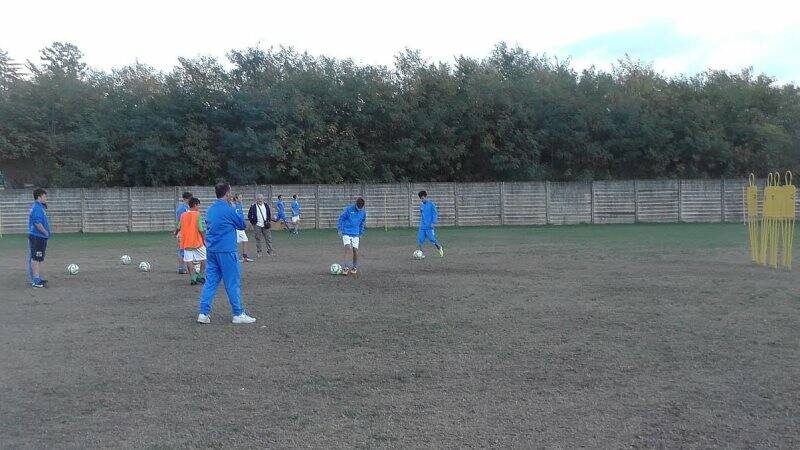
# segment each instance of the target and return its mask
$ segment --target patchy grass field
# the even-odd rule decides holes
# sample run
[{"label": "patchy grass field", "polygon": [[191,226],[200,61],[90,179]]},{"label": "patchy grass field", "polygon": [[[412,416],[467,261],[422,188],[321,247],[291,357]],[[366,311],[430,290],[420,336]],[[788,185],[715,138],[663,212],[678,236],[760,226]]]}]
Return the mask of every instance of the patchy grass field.
[{"label": "patchy grass field", "polygon": [[[443,261],[429,251],[425,261],[411,261],[416,230],[370,231],[362,241],[362,272],[358,279],[327,275],[328,265],[340,260],[340,244],[333,231],[307,231],[295,240],[276,232],[277,257],[244,265],[243,291],[247,312],[259,319],[255,325],[232,326],[227,302],[221,289],[209,326],[194,324],[199,290],[174,272],[174,240],[164,234],[56,235],[49,245],[45,273],[51,287],[34,291],[25,282],[26,237],[5,235],[0,241],[0,438],[1,447],[164,447],[189,446],[366,447],[556,446],[571,447],[800,447],[800,276],[750,265],[743,225],[652,225],[440,229],[447,253]],[[144,275],[135,269],[140,260],[150,260],[155,270]],[[81,266],[78,276],[66,276],[62,268],[71,261]],[[131,267],[118,264],[123,252],[135,258]]]}]

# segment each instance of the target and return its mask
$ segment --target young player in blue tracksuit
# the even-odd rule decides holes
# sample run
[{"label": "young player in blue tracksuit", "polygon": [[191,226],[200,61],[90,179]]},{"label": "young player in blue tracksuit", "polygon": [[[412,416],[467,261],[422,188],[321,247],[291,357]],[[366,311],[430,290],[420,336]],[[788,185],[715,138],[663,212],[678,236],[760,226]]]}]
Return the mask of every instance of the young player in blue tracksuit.
[{"label": "young player in blue tracksuit", "polygon": [[292,214],[291,219],[292,227],[292,231],[295,235],[299,233],[300,211],[300,204],[297,198],[296,193],[293,197],[293,201],[291,204],[291,210]]},{"label": "young player in blue tracksuit", "polygon": [[425,241],[429,240],[436,248],[440,257],[444,256],[443,246],[438,241],[435,234],[435,226],[438,221],[438,212],[435,203],[427,199],[427,192],[423,190],[418,193],[420,200],[420,219],[418,235],[418,242],[419,250],[422,251]]},{"label": "young player in blue tracksuit", "polygon": [[289,230],[285,209],[285,204],[282,198],[282,195],[279,194],[277,197],[276,206],[276,215],[275,222],[279,222],[283,225],[284,229]]},{"label": "young player in blue tracksuit", "polygon": [[232,323],[252,323],[257,320],[245,314],[241,301],[241,279],[240,266],[237,250],[237,230],[245,230],[245,224],[243,218],[230,203],[230,186],[226,183],[220,183],[215,186],[215,192],[218,200],[209,207],[206,213],[206,230],[205,239],[207,255],[206,282],[200,294],[199,311],[197,322],[206,324],[211,322],[209,316],[214,295],[220,282],[223,282],[231,307],[233,319]]},{"label": "young player in blue tracksuit", "polygon": [[[345,261],[343,265],[343,275],[357,274],[358,251],[360,238],[363,234],[366,222],[366,212],[364,209],[365,202],[363,198],[358,198],[354,205],[347,206],[340,216],[337,223],[337,227],[339,234],[342,238],[344,247]],[[352,267],[347,263],[348,257],[352,253]]]},{"label": "young player in blue tracksuit", "polygon": [[29,256],[27,262],[29,280],[33,288],[42,288],[48,282],[41,278],[41,266],[44,262],[47,244],[48,240],[51,235],[48,218],[46,212],[47,192],[40,188],[33,191],[34,202],[29,211],[29,221],[28,225],[29,237]]},{"label": "young player in blue tracksuit", "polygon": [[178,244],[177,255],[177,270],[179,274],[188,274],[188,269],[183,257],[183,250],[180,249],[180,237],[177,231],[177,226],[180,222],[182,214],[189,211],[188,202],[193,196],[191,192],[183,192],[181,198],[182,200],[176,208],[176,235]]}]

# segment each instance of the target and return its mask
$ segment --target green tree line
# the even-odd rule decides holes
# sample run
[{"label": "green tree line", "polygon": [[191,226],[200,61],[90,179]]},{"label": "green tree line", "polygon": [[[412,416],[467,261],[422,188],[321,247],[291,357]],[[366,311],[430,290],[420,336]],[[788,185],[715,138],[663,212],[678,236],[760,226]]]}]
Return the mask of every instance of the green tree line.
[{"label": "green tree line", "polygon": [[407,50],[397,55],[393,67],[357,64],[351,60],[309,55],[290,48],[232,50],[224,63],[209,57],[183,58],[167,73],[139,63],[108,72],[88,68],[79,49],[70,43],[55,43],[41,51],[40,61],[19,65],[0,49],[0,168],[9,186],[143,186],[212,183],[223,178],[234,183],[321,183],[414,181],[580,180],[603,179],[741,177],[752,171],[800,168],[800,88],[793,84],[778,85],[773,78],[746,69],[741,72],[709,71],[691,76],[666,77],[640,61],[621,59],[610,72],[593,68],[577,72],[568,61],[533,53],[501,43],[484,59],[457,57],[450,63],[426,61],[419,51]]}]

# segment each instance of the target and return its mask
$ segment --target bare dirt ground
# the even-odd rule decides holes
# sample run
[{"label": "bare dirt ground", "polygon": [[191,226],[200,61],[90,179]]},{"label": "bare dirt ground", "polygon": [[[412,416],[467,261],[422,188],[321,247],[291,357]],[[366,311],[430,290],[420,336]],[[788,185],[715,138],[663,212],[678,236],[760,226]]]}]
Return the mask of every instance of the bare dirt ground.
[{"label": "bare dirt ground", "polygon": [[[800,447],[800,274],[773,271],[748,264],[745,229],[740,225],[681,225],[441,229],[448,255],[442,261],[430,251],[425,261],[411,261],[415,230],[371,231],[362,239],[362,273],[358,279],[328,275],[328,264],[340,260],[340,245],[333,231],[310,231],[295,239],[276,235],[279,256],[244,265],[243,290],[247,312],[258,318],[257,324],[232,326],[227,301],[221,289],[208,327],[194,323],[199,289],[174,273],[174,241],[166,234],[56,236],[50,243],[45,273],[51,287],[34,291],[24,279],[25,236],[3,236],[0,249],[0,447],[412,447],[516,446],[607,447]],[[68,277],[62,269],[69,261],[80,264],[80,274]],[[143,259],[153,263],[152,273],[138,273],[134,265]],[[117,258],[126,252],[135,262],[123,267]]]}]

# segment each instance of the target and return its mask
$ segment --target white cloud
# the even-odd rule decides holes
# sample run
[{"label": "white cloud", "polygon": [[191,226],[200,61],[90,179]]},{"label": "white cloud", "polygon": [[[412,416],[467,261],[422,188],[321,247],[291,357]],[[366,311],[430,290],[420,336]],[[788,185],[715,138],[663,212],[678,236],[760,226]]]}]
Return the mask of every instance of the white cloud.
[{"label": "white cloud", "polygon": [[[534,52],[546,52],[564,57],[560,49],[600,34],[635,28],[654,20],[673,22],[678,32],[700,41],[702,50],[659,58],[655,63],[667,71],[694,66],[742,67],[764,58],[793,57],[797,55],[770,55],[780,36],[792,29],[800,29],[800,2],[764,1],[753,3],[679,0],[667,3],[623,0],[614,2],[578,1],[544,4],[504,0],[469,2],[449,0],[365,1],[333,1],[312,0],[292,2],[149,0],[118,2],[41,0],[37,2],[13,2],[3,6],[0,46],[18,60],[36,59],[39,49],[58,39],[79,45],[91,65],[106,69],[138,61],[169,69],[179,56],[206,54],[221,57],[229,50],[259,44],[266,46],[285,44],[317,54],[348,57],[367,63],[392,64],[393,56],[405,47],[419,48],[431,59],[451,61],[454,55],[484,56],[499,40],[520,45]],[[582,55],[576,65],[609,65],[608,56],[597,51],[595,60]]]}]

